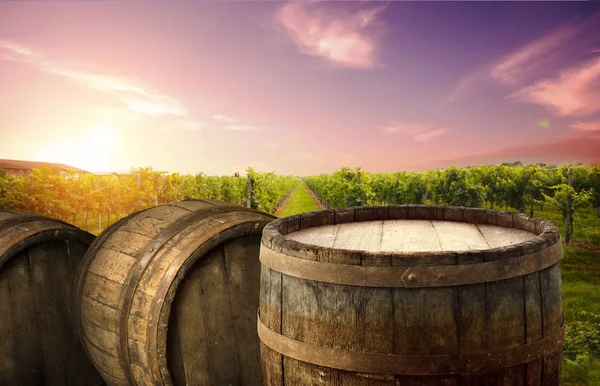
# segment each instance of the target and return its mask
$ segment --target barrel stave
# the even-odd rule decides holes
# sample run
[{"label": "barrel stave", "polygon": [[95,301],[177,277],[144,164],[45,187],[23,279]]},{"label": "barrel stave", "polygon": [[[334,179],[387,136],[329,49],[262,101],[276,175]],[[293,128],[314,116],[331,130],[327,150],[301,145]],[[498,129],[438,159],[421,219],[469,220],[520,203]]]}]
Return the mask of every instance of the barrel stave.
[{"label": "barrel stave", "polygon": [[[5,298],[0,303],[0,309],[9,311],[1,312],[7,320],[5,325],[0,323],[0,328],[9,328],[1,346],[7,351],[8,356],[0,357],[0,381],[3,373],[6,380],[0,384],[18,380],[24,384],[39,384],[44,382],[44,356],[48,354],[40,349],[40,342],[37,338],[41,336],[37,321],[37,314],[35,298],[35,286],[31,272],[28,251],[23,251],[11,259],[0,271],[0,283],[4,283],[4,291],[0,286],[0,299]],[[25,339],[21,339],[24,335]]]}]

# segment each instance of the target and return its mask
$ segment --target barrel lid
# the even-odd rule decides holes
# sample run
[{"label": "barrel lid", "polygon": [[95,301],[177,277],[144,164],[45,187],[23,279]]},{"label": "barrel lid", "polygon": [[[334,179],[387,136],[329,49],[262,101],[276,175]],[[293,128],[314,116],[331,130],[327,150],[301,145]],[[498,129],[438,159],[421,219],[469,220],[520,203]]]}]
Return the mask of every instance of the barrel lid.
[{"label": "barrel lid", "polygon": [[345,264],[355,262],[359,264],[366,259],[398,258],[406,257],[407,265],[433,265],[456,264],[459,256],[497,258],[517,256],[538,251],[555,244],[560,238],[557,228],[549,221],[518,213],[472,208],[415,205],[357,207],[319,211],[280,219],[269,224],[263,231],[263,244],[271,249],[292,256],[323,261],[323,257],[335,255],[335,259],[324,258],[328,261]]}]

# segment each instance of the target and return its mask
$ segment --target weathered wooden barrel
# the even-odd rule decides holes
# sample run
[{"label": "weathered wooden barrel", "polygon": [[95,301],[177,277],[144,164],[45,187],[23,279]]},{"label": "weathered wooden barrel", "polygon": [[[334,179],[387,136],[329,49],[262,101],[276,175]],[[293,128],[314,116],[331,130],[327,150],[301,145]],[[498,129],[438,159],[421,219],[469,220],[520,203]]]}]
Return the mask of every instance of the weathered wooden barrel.
[{"label": "weathered wooden barrel", "polygon": [[559,232],[550,222],[520,214],[479,209],[429,206],[390,206],[326,210],[275,220],[264,229],[260,257],[262,263],[260,305],[258,328],[265,385],[484,385],[558,385],[561,365],[563,330],[559,261],[563,255]]},{"label": "weathered wooden barrel", "polygon": [[216,201],[188,200],[141,211],[117,222],[103,232],[89,249],[78,273],[76,301],[82,338],[94,363],[107,383],[111,385],[259,385],[262,381],[258,340],[256,329],[260,274],[259,250],[262,230],[274,217],[266,213]]},{"label": "weathered wooden barrel", "polygon": [[0,211],[0,385],[98,385],[103,383],[80,343],[73,325],[71,294],[77,267],[83,258],[87,249],[94,239],[92,235],[64,222],[29,213],[14,211]]}]

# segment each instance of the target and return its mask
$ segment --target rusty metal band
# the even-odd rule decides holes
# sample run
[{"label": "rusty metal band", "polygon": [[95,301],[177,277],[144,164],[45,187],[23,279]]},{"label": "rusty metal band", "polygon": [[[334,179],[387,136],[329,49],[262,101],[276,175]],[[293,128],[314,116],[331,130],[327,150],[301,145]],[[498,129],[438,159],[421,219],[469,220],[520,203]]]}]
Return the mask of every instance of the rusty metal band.
[{"label": "rusty metal band", "polygon": [[179,219],[166,228],[162,234],[153,242],[147,246],[141,256],[134,265],[130,269],[122,292],[123,304],[120,314],[119,327],[119,350],[122,368],[127,377],[130,384],[136,384],[132,369],[129,363],[128,332],[128,322],[134,295],[139,283],[141,277],[153,259],[167,242],[191,224],[214,215],[230,212],[248,212],[263,213],[256,210],[235,205],[229,205],[225,206],[215,206],[199,210]]},{"label": "rusty metal band", "polygon": [[560,349],[564,339],[564,319],[560,328],[548,336],[538,341],[506,349],[468,354],[426,355],[407,355],[364,353],[337,349],[315,345],[289,338],[273,331],[263,324],[259,314],[258,319],[258,335],[260,340],[271,349],[287,357],[315,365],[354,372],[379,374],[418,375],[437,375],[470,374],[501,369],[528,363],[549,355]]},{"label": "rusty metal band", "polygon": [[432,266],[400,267],[365,266],[330,263],[298,258],[274,251],[264,246],[261,250],[260,259],[263,265],[283,274],[309,280],[337,284],[368,287],[416,288],[439,287],[485,283],[517,277],[542,270],[557,263],[562,258],[562,245],[560,240],[550,247],[536,252],[516,257],[475,264]]}]

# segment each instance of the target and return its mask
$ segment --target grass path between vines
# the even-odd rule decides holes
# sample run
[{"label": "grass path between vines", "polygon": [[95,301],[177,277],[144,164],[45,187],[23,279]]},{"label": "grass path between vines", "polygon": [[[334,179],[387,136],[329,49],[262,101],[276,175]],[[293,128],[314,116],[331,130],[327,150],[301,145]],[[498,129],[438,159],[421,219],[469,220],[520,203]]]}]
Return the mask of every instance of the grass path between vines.
[{"label": "grass path between vines", "polygon": [[322,205],[318,201],[312,192],[303,180],[292,192],[288,198],[284,202],[279,209],[275,212],[275,216],[280,217],[284,217],[324,209]]}]

